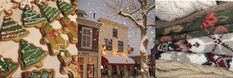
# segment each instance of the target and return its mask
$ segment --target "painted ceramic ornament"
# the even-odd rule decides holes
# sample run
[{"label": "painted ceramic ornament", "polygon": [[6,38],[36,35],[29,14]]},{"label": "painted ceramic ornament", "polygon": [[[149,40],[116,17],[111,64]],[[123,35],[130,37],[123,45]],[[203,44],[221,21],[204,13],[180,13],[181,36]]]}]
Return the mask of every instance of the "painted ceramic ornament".
[{"label": "painted ceramic ornament", "polygon": [[38,47],[33,44],[28,42],[28,41],[22,39],[20,42],[19,58],[21,66],[22,69],[25,70],[29,69],[35,66],[36,67],[40,68],[40,66],[41,68],[43,64],[43,60],[47,57],[47,52],[42,49],[43,48]]}]

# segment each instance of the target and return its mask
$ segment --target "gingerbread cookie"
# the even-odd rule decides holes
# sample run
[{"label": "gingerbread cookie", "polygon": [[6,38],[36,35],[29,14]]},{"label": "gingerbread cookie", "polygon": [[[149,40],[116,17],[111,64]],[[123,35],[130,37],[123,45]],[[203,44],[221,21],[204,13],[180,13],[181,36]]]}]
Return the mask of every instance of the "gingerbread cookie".
[{"label": "gingerbread cookie", "polygon": [[17,4],[11,2],[11,0],[1,0],[0,3],[0,15],[4,12],[8,15],[12,15],[13,14],[13,10],[11,10],[17,8]]},{"label": "gingerbread cookie", "polygon": [[21,64],[21,68],[24,70],[30,69],[30,68],[35,66],[39,68],[40,67],[42,67],[43,63],[43,61],[46,57],[47,56],[47,52],[42,49],[43,48],[38,47],[31,43],[27,42],[27,41],[22,39],[20,42],[19,58],[20,64]]},{"label": "gingerbread cookie", "polygon": [[60,12],[57,8],[51,7],[47,4],[45,3],[42,3],[38,4],[38,5],[42,13],[47,19],[51,24],[54,20],[59,19],[60,13]]},{"label": "gingerbread cookie", "polygon": [[44,68],[40,70],[27,71],[22,73],[22,78],[54,78],[55,74],[55,73],[54,69],[46,69]]},{"label": "gingerbread cookie", "polygon": [[75,21],[71,21],[70,18],[66,17],[62,17],[64,18],[61,18],[60,23],[61,23],[63,27],[62,28],[64,33],[66,33],[69,37],[69,41],[72,43],[76,44],[78,41],[77,35],[78,31],[77,22]]},{"label": "gingerbread cookie", "polygon": [[56,55],[60,52],[59,51],[61,48],[64,49],[68,47],[69,43],[61,36],[61,32],[60,31],[53,28],[50,24],[46,23],[45,25],[41,27],[41,31],[43,34],[43,38],[41,39],[41,43],[43,44],[47,44],[49,46],[50,50],[50,55]]},{"label": "gingerbread cookie", "polygon": [[18,63],[14,62],[12,61],[14,60],[7,58],[3,58],[0,54],[0,78],[6,78],[11,77],[12,74],[18,69],[19,65]]},{"label": "gingerbread cookie", "polygon": [[22,21],[25,27],[33,27],[40,28],[43,24],[47,22],[46,18],[42,15],[37,12],[31,8],[30,7],[26,7],[24,10],[22,17]]},{"label": "gingerbread cookie", "polygon": [[68,4],[70,3],[63,1],[65,0],[57,0],[57,5],[58,7],[61,11],[64,16],[67,16],[71,14],[74,15],[75,13],[75,7],[72,6],[72,4]]},{"label": "gingerbread cookie", "polygon": [[5,17],[4,15],[3,21],[0,32],[0,37],[2,41],[8,41],[13,40],[17,42],[21,40],[20,39],[24,38],[24,37],[28,36],[29,33],[30,32],[25,29],[15,21],[7,15]]},{"label": "gingerbread cookie", "polygon": [[68,76],[72,78],[77,78],[75,77],[80,78],[78,74],[79,66],[78,68],[77,62],[78,64],[77,57],[71,55],[68,51],[69,50],[60,50],[60,52],[58,56],[58,59],[61,61],[62,65],[61,70],[60,70],[62,74],[68,74]]},{"label": "gingerbread cookie", "polygon": [[31,8],[33,8],[33,4],[32,3],[36,0],[11,0],[14,2],[19,4],[19,8],[22,9],[23,9],[27,6]]}]

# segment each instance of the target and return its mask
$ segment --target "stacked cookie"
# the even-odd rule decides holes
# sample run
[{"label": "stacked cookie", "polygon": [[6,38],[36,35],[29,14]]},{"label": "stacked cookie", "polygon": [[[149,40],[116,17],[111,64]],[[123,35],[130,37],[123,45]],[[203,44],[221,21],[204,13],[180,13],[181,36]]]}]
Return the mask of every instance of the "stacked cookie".
[{"label": "stacked cookie", "polygon": [[[75,45],[78,41],[77,36],[77,16],[75,12],[77,5],[73,5],[74,2],[62,0],[54,0],[50,1],[40,0],[14,0],[12,1],[8,0],[4,0],[3,2],[12,4],[12,6],[1,7],[4,5],[0,5],[0,16],[4,16],[0,31],[0,41],[4,42],[15,41],[15,43],[19,43],[18,58],[18,63],[12,58],[5,58],[1,53],[0,60],[0,78],[6,78],[11,77],[16,70],[21,70],[17,68],[21,66],[22,74],[22,78],[38,78],[43,77],[47,78],[56,77],[55,72],[60,72],[50,68],[43,68],[44,61],[48,55],[53,56],[58,56],[57,60],[61,62],[61,74],[67,75],[71,77],[77,77],[77,72],[78,67],[76,64],[75,60],[77,60],[74,55],[69,54],[69,50],[66,50],[71,43]],[[30,33],[29,28],[35,28],[41,32],[42,38],[38,43],[40,43],[43,45],[47,45],[48,51],[35,44],[27,40]],[[22,17],[16,19],[21,19],[22,24],[15,21],[12,15],[17,14],[15,11],[16,9],[22,11]],[[62,35],[68,35],[68,40],[64,39]],[[54,6],[50,6],[50,2],[56,5]],[[56,28],[57,24],[61,26],[61,28]],[[34,66],[37,69],[31,70]],[[71,64],[65,64],[67,63],[73,63]],[[16,53],[12,55],[17,55]]]}]

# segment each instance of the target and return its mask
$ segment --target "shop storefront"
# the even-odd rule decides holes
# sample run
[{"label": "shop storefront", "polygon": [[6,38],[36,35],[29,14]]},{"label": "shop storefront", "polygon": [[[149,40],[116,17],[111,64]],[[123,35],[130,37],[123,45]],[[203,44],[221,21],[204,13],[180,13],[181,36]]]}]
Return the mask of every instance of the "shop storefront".
[{"label": "shop storefront", "polygon": [[79,66],[79,70],[76,72],[78,72],[80,76],[78,77],[83,78],[96,78],[98,74],[98,61],[96,61],[94,60],[98,58],[94,56],[78,56],[78,64],[77,65]]},{"label": "shop storefront", "polygon": [[134,69],[134,65],[135,63],[133,59],[131,58],[120,56],[103,56],[102,59],[102,63],[101,72],[103,76],[108,76],[113,77],[111,76],[125,77],[129,77],[129,76],[134,74],[132,74],[133,72],[134,71],[129,69]]}]

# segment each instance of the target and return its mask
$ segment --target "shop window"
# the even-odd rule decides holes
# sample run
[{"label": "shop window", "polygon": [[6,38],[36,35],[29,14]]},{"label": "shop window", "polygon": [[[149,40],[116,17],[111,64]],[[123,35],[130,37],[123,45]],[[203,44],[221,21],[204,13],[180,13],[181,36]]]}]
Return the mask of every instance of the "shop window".
[{"label": "shop window", "polygon": [[82,48],[86,48],[91,49],[92,47],[92,28],[82,27],[82,41],[81,46]]},{"label": "shop window", "polygon": [[118,37],[118,30],[114,28],[113,29],[113,37],[116,38]]},{"label": "shop window", "polygon": [[89,78],[94,78],[94,58],[90,57],[89,56],[88,60],[87,73],[88,71],[87,76]]},{"label": "shop window", "polygon": [[106,50],[112,51],[112,39],[108,39],[106,38],[104,39],[106,46]]},{"label": "shop window", "polygon": [[116,65],[112,65],[112,75],[117,75],[117,69]]},{"label": "shop window", "polygon": [[94,64],[88,64],[87,69],[87,77],[90,78],[94,78]]},{"label": "shop window", "polygon": [[79,73],[78,77],[83,78],[84,67],[83,69],[84,65],[83,67],[84,63],[84,57],[78,57],[78,65],[77,63],[78,67],[78,71],[77,72]]},{"label": "shop window", "polygon": [[118,41],[118,52],[123,52],[123,41]]}]

